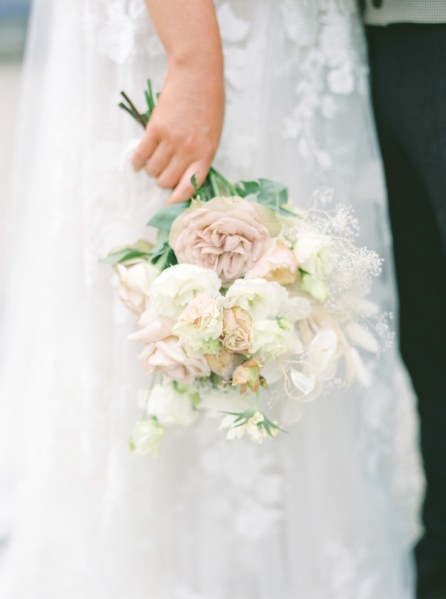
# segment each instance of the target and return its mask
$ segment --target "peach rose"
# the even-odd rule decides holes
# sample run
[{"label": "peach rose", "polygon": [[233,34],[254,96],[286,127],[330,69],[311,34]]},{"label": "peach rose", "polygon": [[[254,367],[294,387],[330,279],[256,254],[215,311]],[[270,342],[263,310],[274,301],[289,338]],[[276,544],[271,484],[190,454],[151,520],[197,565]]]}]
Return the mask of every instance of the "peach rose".
[{"label": "peach rose", "polygon": [[240,391],[242,394],[246,392],[248,388],[255,393],[256,393],[261,385],[265,386],[264,379],[261,378],[260,371],[263,364],[258,359],[251,359],[238,366],[234,371],[232,379],[232,386],[240,386]]},{"label": "peach rose", "polygon": [[224,348],[217,352],[219,353],[206,355],[207,364],[213,372],[226,379],[230,379],[234,370],[239,362],[240,356],[230,352]]},{"label": "peach rose", "polygon": [[264,254],[270,244],[270,234],[277,234],[278,221],[271,211],[264,207],[237,197],[217,197],[205,203],[199,202],[194,204],[177,218],[173,223],[169,241],[180,263],[188,263],[214,270],[224,282],[232,281],[250,270]]},{"label": "peach rose", "polygon": [[292,250],[285,245],[282,241],[275,239],[271,244],[269,249],[261,259],[246,273],[245,278],[265,278],[266,280],[276,282],[282,285],[286,285],[294,283],[298,276],[297,260]]},{"label": "peach rose", "polygon": [[172,334],[173,322],[156,314],[152,307],[142,314],[139,324],[143,327],[140,331],[129,336],[129,340],[144,342],[144,347],[139,357],[145,368],[151,374],[158,373],[163,374],[165,382],[176,381],[190,384],[194,382],[195,378],[207,376],[211,373],[205,358],[195,358],[189,357],[181,346],[177,337]]},{"label": "peach rose", "polygon": [[242,354],[248,353],[253,341],[253,332],[252,319],[249,313],[238,306],[230,308],[223,311],[223,336],[222,341],[225,348],[232,352]]}]

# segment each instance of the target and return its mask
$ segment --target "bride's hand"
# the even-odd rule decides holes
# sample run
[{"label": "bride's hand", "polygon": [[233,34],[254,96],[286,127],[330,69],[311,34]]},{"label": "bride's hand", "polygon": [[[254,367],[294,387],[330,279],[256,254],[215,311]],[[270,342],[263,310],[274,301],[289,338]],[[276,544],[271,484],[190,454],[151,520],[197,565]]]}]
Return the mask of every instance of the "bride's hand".
[{"label": "bride's hand", "polygon": [[138,170],[145,168],[161,187],[174,190],[167,201],[171,203],[185,201],[193,195],[191,177],[195,174],[198,186],[204,181],[219,144],[223,122],[224,104],[223,61],[220,35],[213,0],[162,0],[145,0],[157,32],[166,50],[169,64],[168,74],[159,99],[141,142],[135,152],[132,165]]},{"label": "bride's hand", "polygon": [[133,163],[136,169],[146,168],[148,174],[155,178],[160,187],[174,189],[168,200],[169,203],[185,201],[194,193],[191,178],[195,173],[198,186],[204,181],[218,147],[222,128],[224,108],[224,97],[223,78],[206,72],[206,68],[193,68],[177,67],[170,71],[164,85],[157,105],[141,142],[134,154]]}]

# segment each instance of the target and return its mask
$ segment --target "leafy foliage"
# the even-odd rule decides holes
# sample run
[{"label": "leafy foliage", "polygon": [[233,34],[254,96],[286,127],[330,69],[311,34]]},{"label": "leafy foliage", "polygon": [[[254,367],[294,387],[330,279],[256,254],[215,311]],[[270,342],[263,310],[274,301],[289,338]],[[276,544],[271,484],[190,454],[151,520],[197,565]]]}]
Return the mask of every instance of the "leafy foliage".
[{"label": "leafy foliage", "polygon": [[[238,428],[245,425],[259,413],[258,411],[250,409],[242,412],[231,412],[223,411],[222,413],[236,417],[235,418],[231,428]],[[256,426],[261,430],[265,430],[268,436],[273,437],[275,436],[275,431],[286,432],[286,431],[272,421],[263,413],[261,413],[262,421],[256,422]]]},{"label": "leafy foliage", "polygon": [[170,246],[167,239],[168,235],[167,232],[160,230],[158,236],[158,242],[156,246],[151,253],[150,262],[155,266],[161,271],[165,269],[178,263],[176,256],[173,249]]},{"label": "leafy foliage", "polygon": [[280,214],[290,216],[296,216],[295,213],[287,208],[288,202],[288,190],[286,186],[271,180],[262,178],[255,181],[242,181],[236,184],[235,188],[236,192],[240,197],[255,196],[256,202],[272,209]]},{"label": "leafy foliage", "polygon": [[121,263],[129,262],[136,259],[141,259],[150,260],[151,252],[140,250],[133,247],[129,247],[111,253],[106,257],[102,261],[102,262],[114,265]]},{"label": "leafy foliage", "polygon": [[191,202],[190,201],[170,205],[165,207],[159,211],[148,221],[147,225],[158,229],[161,231],[169,232],[174,221],[185,209],[189,207]]}]

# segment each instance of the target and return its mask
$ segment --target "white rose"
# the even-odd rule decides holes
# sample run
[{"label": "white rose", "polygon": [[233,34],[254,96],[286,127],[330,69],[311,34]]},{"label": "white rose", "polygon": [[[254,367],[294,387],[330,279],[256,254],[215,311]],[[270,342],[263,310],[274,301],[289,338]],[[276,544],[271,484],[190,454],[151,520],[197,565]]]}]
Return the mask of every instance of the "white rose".
[{"label": "white rose", "polygon": [[294,328],[291,322],[284,318],[278,318],[274,319],[266,319],[255,322],[254,327],[254,339],[252,349],[252,354],[258,354],[262,359],[267,360],[273,359],[292,350],[294,345]]},{"label": "white rose", "polygon": [[216,298],[210,297],[204,294],[198,294],[189,304],[180,315],[176,325],[174,327],[173,331],[178,337],[182,346],[190,356],[198,356],[216,353],[222,347],[219,338],[222,333],[223,323],[222,310]]},{"label": "white rose", "polygon": [[161,385],[159,384],[154,386],[150,393],[147,404],[147,411],[150,415],[155,416],[162,425],[190,426],[195,420],[198,414],[194,409],[190,394],[187,392],[181,393],[175,389],[172,385]]},{"label": "white rose", "polygon": [[301,269],[309,273],[320,277],[329,274],[333,267],[333,256],[331,250],[332,241],[331,237],[310,229],[299,231],[297,237],[294,248],[295,254]]},{"label": "white rose", "polygon": [[197,266],[188,264],[179,264],[170,267],[163,271],[153,284],[150,290],[149,296],[158,313],[173,319],[177,319],[188,304],[200,293],[214,298],[218,297],[221,284],[220,280],[215,272],[211,270]]},{"label": "white rose", "polygon": [[130,443],[130,450],[143,454],[149,454],[155,456],[158,454],[160,445],[164,436],[164,430],[160,425],[156,418],[152,418],[147,420],[142,420],[136,423]]},{"label": "white rose", "polygon": [[281,315],[287,310],[289,303],[289,297],[286,289],[276,282],[270,282],[260,278],[255,278],[251,279],[237,279],[228,290],[224,300],[224,307],[228,309],[234,306],[238,306],[250,314],[253,319],[257,319],[274,318]]},{"label": "white rose", "polygon": [[116,289],[118,295],[121,300],[128,308],[137,313],[142,313],[146,306],[146,302],[151,286],[160,273],[156,267],[147,262],[139,262],[130,266],[122,264],[117,264],[116,269],[119,279],[119,283]]}]

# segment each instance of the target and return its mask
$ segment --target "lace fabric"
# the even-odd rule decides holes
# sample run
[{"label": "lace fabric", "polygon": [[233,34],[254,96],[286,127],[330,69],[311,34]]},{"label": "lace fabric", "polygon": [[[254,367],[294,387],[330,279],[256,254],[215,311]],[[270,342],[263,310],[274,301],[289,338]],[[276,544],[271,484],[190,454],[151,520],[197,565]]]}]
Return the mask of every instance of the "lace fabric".
[{"label": "lace fabric", "polygon": [[[417,428],[413,395],[394,345],[381,357],[369,388],[342,389],[307,406],[303,420],[284,437],[258,447],[244,442],[229,443],[216,433],[214,423],[205,421],[168,439],[159,460],[152,461],[127,453],[127,441],[137,413],[136,392],[146,383],[135,358],[138,350],[125,340],[133,322],[114,296],[109,271],[97,261],[109,248],[147,234],[143,225],[165,197],[144,174],[136,176],[128,167],[129,141],[140,132],[115,106],[121,88],[137,99],[149,75],[160,90],[167,65],[163,51],[140,0],[82,0],[69,4],[39,0],[34,11],[22,127],[27,159],[19,163],[12,220],[10,298],[0,383],[4,469],[4,491],[15,473],[20,480],[20,502],[3,529],[10,542],[0,582],[3,599],[228,599],[409,599],[413,596],[410,549],[418,530],[417,513],[422,484],[416,442]],[[374,293],[383,311],[395,311],[395,296],[384,190],[368,96],[366,58],[361,28],[353,0],[217,0],[216,5],[224,43],[228,103],[225,129],[216,164],[233,179],[266,176],[288,184],[294,202],[305,206],[316,186],[332,186],[339,201],[353,203],[361,221],[361,242],[382,254],[387,264]]]}]

